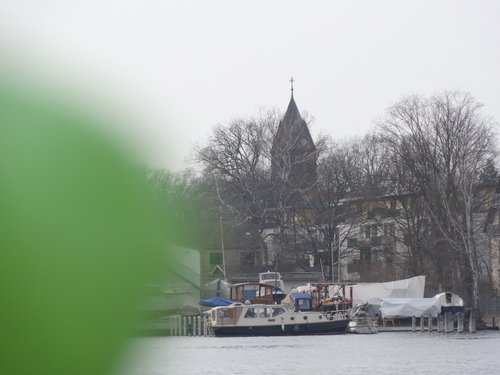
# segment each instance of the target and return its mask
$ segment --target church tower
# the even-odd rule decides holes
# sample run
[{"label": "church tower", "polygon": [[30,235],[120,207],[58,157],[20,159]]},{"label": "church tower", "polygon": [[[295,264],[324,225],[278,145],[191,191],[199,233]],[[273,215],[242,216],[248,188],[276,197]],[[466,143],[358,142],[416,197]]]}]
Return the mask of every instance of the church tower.
[{"label": "church tower", "polygon": [[294,99],[293,77],[291,80],[291,98],[285,114],[283,118],[280,122],[275,136],[271,152],[272,162],[271,169],[273,181],[278,181],[283,184],[287,185],[292,189],[307,190],[316,183],[317,177],[316,171],[317,159],[317,151],[309,131],[307,124],[301,116]]}]

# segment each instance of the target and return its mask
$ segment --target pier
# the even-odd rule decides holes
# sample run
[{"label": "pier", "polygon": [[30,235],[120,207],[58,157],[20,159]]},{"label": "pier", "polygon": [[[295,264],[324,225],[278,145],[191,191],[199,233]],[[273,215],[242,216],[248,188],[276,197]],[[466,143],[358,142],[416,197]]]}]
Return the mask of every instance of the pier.
[{"label": "pier", "polygon": [[208,317],[197,316],[189,317],[178,315],[174,315],[166,317],[141,322],[136,330],[139,335],[148,336],[210,336],[210,323]]}]

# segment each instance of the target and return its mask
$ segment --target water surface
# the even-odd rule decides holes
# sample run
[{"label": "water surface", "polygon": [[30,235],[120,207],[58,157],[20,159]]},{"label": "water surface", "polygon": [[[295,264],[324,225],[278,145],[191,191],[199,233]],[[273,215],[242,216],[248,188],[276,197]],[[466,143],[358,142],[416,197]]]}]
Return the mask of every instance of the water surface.
[{"label": "water surface", "polygon": [[315,374],[319,375],[340,373],[347,374],[451,374],[493,374],[500,373],[500,331],[479,331],[474,334],[468,333],[406,332],[383,332],[372,335],[358,335],[352,334],[313,336],[249,337],[218,338],[214,337],[176,337],[142,338],[133,339],[129,344],[129,352],[126,359],[119,367],[116,374],[129,375],[222,374]]}]

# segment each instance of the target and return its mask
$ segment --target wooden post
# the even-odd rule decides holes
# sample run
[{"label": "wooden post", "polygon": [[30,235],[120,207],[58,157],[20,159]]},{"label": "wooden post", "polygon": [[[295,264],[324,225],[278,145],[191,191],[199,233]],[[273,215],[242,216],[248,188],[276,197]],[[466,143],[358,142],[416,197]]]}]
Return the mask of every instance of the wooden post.
[{"label": "wooden post", "polygon": [[446,312],[444,315],[444,329],[445,333],[448,333],[453,331],[453,325],[452,316],[451,312]]},{"label": "wooden post", "polygon": [[457,333],[462,333],[464,330],[464,313],[462,312],[458,312],[457,315],[458,316],[457,321]]},{"label": "wooden post", "polygon": [[416,316],[412,316],[412,332],[415,332],[416,330]]},{"label": "wooden post", "polygon": [[476,322],[475,311],[473,310],[471,310],[469,321],[469,332],[474,333],[476,332]]}]

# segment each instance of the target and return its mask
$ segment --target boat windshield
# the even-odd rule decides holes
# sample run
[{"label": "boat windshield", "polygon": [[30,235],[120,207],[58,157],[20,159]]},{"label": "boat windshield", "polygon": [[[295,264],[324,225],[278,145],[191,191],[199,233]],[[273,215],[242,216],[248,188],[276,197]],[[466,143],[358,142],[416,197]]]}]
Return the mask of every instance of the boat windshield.
[{"label": "boat windshield", "polygon": [[311,301],[309,301],[311,300],[299,298],[301,299],[297,299],[296,302],[298,310],[312,310]]},{"label": "boat windshield", "polygon": [[281,278],[280,274],[277,272],[268,272],[266,273],[260,274],[260,279],[263,280],[272,280],[277,279],[275,280],[280,280]]}]

